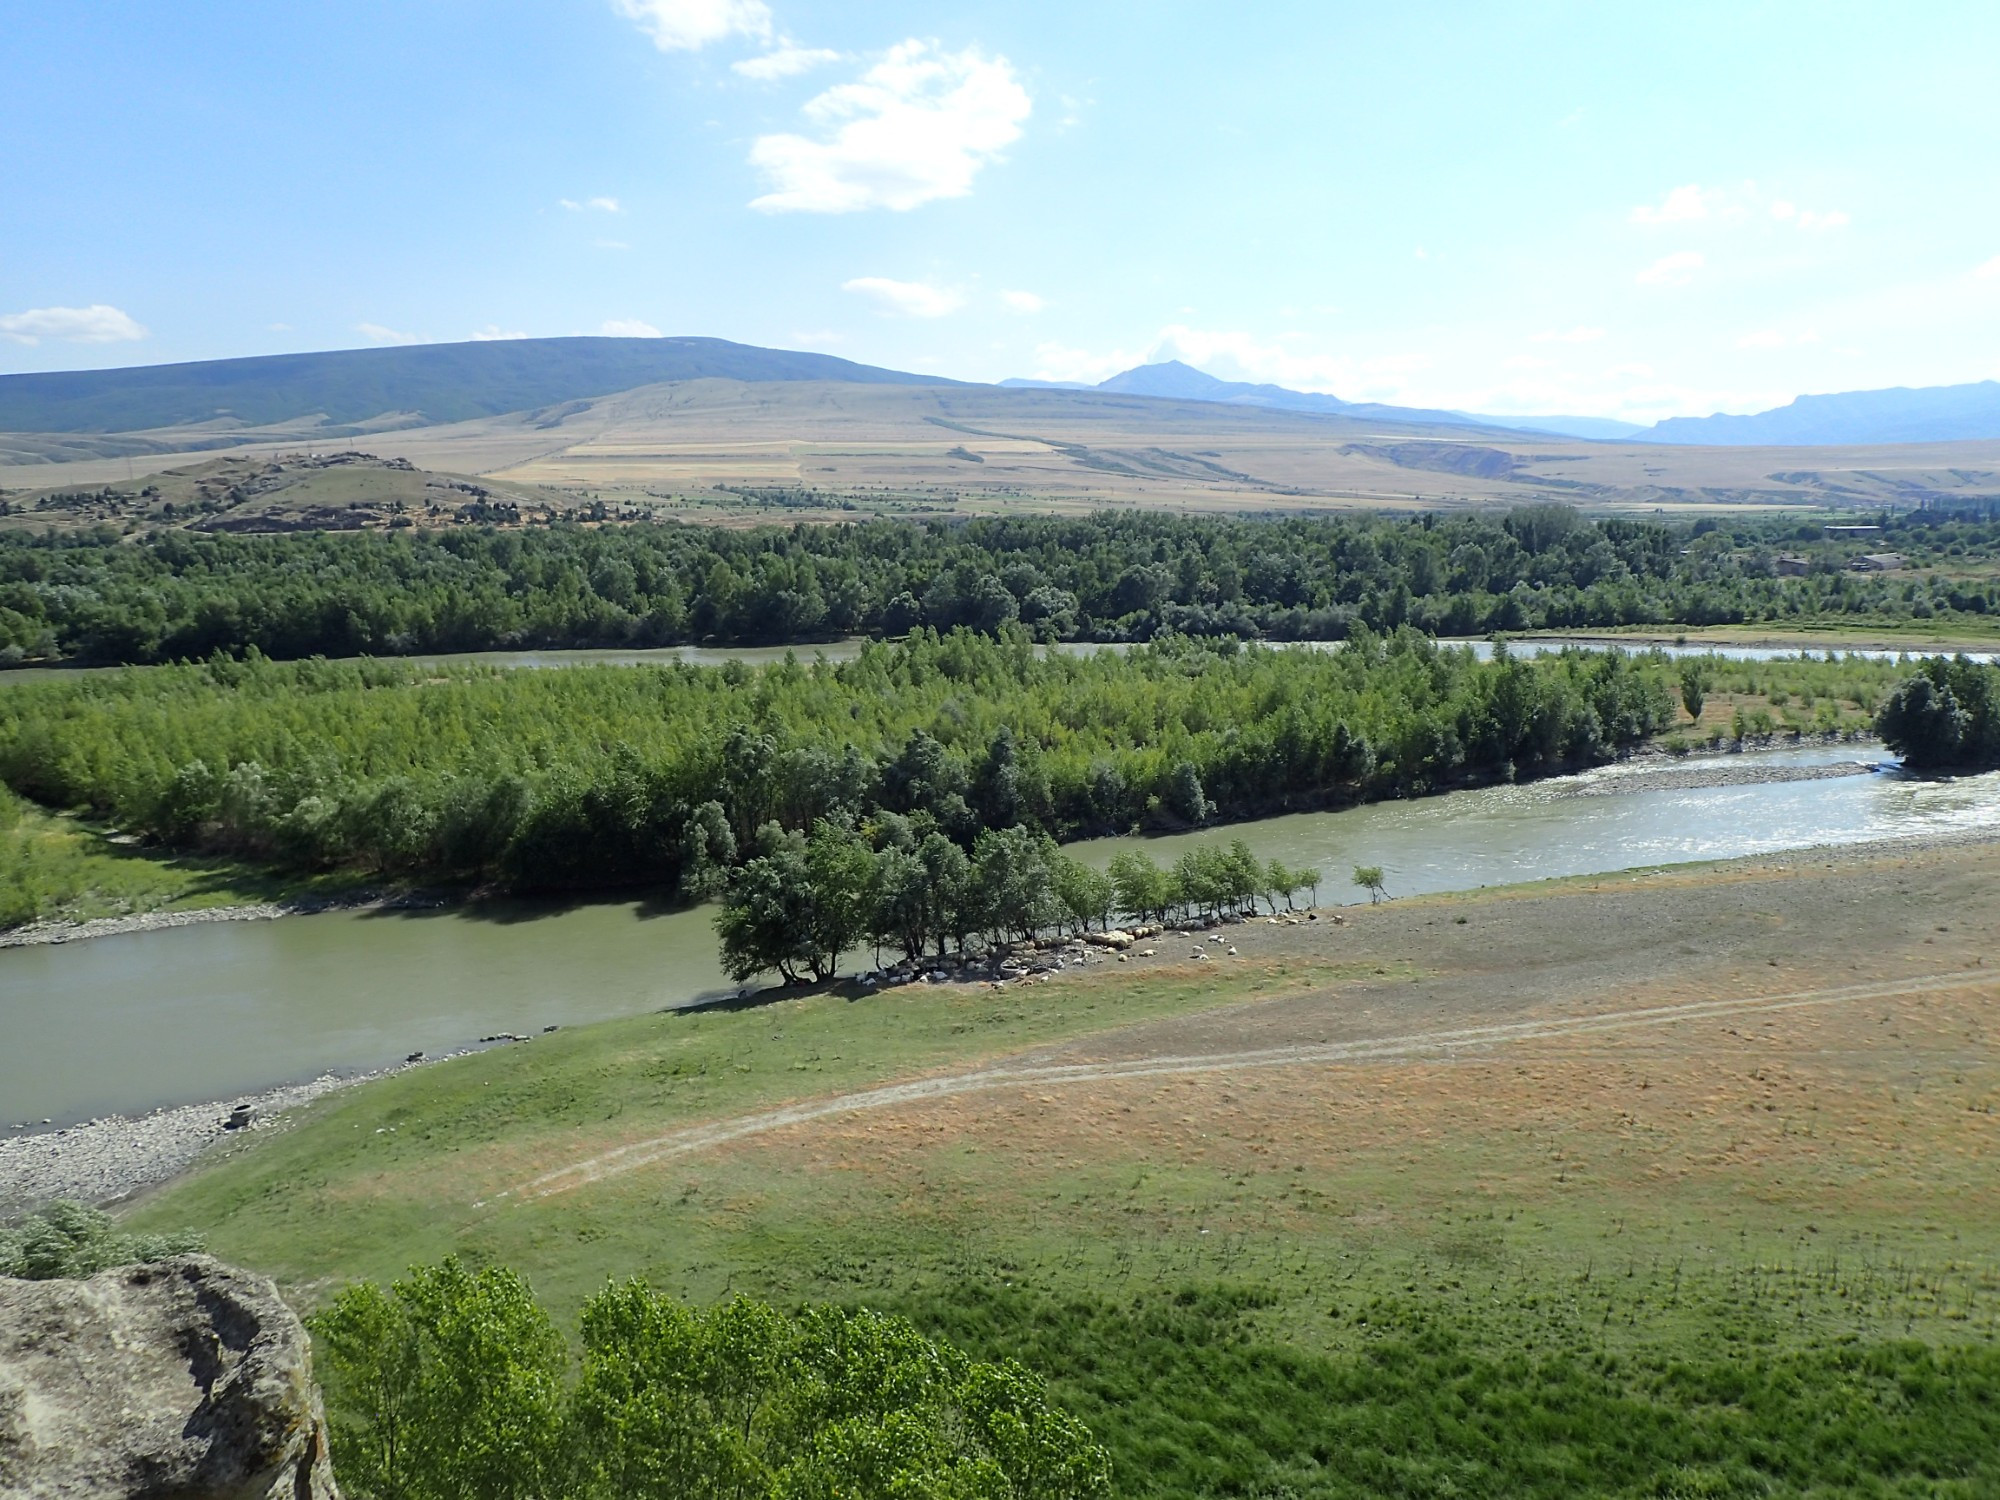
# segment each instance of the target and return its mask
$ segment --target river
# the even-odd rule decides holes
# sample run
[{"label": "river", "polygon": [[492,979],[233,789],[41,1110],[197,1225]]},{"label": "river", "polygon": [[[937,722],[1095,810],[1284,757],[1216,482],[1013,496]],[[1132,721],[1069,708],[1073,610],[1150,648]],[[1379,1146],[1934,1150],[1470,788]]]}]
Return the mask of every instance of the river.
[{"label": "river", "polygon": [[[380,660],[405,660],[424,666],[481,666],[497,670],[527,669],[536,670],[578,666],[670,664],[713,666],[735,661],[758,667],[792,656],[805,665],[819,658],[836,663],[854,660],[867,642],[859,637],[789,646],[752,646],[512,650],[433,654]],[[1575,646],[1593,650],[1618,649],[1635,652],[1658,650],[1670,657],[1714,655],[1730,659],[1761,661],[1796,657],[1801,651],[1885,660],[1928,654],[1921,645],[1900,649],[1851,646],[1833,639],[1778,646],[1707,642],[1660,644],[1606,637],[1539,637],[1511,639],[1508,648],[1518,656],[1540,656]],[[23,667],[0,670],[0,686],[128,670],[120,667]],[[1130,644],[1077,641],[1035,646],[1036,654],[1086,655],[1099,651],[1126,652]],[[1495,646],[1488,638],[1439,638],[1440,646],[1471,649],[1480,660],[1490,659]],[[1344,641],[1272,641],[1263,643],[1275,648],[1332,651],[1342,649]],[[1969,652],[1974,661],[2000,662],[2000,651]]]},{"label": "river", "polygon": [[[659,910],[628,900],[561,904],[502,902],[418,912],[342,912],[269,921],[216,923],[0,953],[0,1128],[217,1099],[331,1071],[370,1070],[419,1051],[435,1054],[501,1031],[519,1033],[685,1005],[725,992],[708,909]],[[1882,771],[1812,780],[1740,780],[1745,776],[1790,776],[1877,757],[1880,748],[1843,746],[1615,764],[1583,775],[1326,813],[1283,816],[1180,837],[1090,840],[1072,851],[1101,868],[1120,848],[1141,847],[1164,861],[1193,841],[1242,837],[1263,857],[1322,870],[1322,902],[1363,899],[1346,879],[1353,864],[1381,865],[1393,896],[1885,838],[2000,828],[2000,774],[1939,783]],[[1735,785],[1690,785],[1717,776],[1740,778]]]}]

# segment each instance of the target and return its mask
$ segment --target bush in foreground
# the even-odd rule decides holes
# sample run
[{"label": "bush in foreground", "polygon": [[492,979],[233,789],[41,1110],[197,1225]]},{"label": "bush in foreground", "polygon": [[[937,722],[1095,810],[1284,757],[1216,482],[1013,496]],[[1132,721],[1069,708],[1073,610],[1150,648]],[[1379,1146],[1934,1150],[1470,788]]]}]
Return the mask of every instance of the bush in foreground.
[{"label": "bush in foreground", "polygon": [[90,1276],[104,1270],[136,1262],[154,1261],[199,1251],[204,1247],[199,1235],[187,1234],[133,1236],[118,1232],[111,1215],[71,1200],[58,1200],[29,1217],[17,1228],[0,1230],[0,1275],[32,1280]]},{"label": "bush in foreground", "polygon": [[473,1272],[454,1259],[414,1271],[390,1288],[358,1283],[312,1321],[329,1408],[336,1469],[348,1494],[380,1500],[504,1500],[533,1497],[705,1500],[872,1500],[916,1495],[958,1500],[1077,1500],[1109,1494],[1108,1457],[1079,1422],[1048,1404],[1038,1381],[1018,1365],[981,1363],[925,1338],[904,1318],[819,1306],[791,1316],[743,1296],[710,1310],[691,1309],[636,1280],[602,1290],[583,1310],[581,1372],[571,1379],[567,1345],[520,1277],[502,1268]]}]

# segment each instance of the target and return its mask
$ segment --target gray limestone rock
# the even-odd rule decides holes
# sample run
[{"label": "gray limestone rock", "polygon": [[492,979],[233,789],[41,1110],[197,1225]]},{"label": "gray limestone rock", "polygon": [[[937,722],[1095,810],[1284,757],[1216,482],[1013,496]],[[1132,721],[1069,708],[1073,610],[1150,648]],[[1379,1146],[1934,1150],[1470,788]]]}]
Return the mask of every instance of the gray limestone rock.
[{"label": "gray limestone rock", "polygon": [[111,1497],[157,1497],[168,1500],[336,1500],[319,1393],[311,1378],[309,1338],[269,1281],[198,1255],[158,1263],[127,1266],[83,1280],[22,1281],[0,1278],[0,1496],[7,1500],[105,1500]]}]

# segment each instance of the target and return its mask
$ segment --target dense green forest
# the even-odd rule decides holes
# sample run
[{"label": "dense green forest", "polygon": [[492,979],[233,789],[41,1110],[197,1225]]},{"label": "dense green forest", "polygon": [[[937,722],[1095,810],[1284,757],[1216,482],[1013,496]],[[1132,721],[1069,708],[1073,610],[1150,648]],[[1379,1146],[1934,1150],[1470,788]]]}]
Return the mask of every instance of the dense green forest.
[{"label": "dense green forest", "polygon": [[1672,662],[1608,652],[1482,662],[1407,630],[1330,652],[1167,639],[1123,653],[1038,656],[1025,634],[919,633],[845,663],[581,668],[553,672],[429,669],[406,663],[229,661],[16,683],[0,693],[0,782],[44,806],[78,809],[170,847],[226,852],[301,868],[356,867],[416,878],[504,882],[517,888],[681,883],[700,890],[752,855],[766,823],[794,832],[905,819],[918,842],[932,831],[969,850],[982,830],[1018,828],[1059,839],[1329,805],[1595,763],[1676,721],[1680,685]]},{"label": "dense green forest", "polygon": [[[801,643],[850,635],[899,636],[917,626],[996,632],[1017,622],[1042,639],[1143,640],[1161,633],[1328,640],[1407,625],[1448,637],[1530,629],[1765,623],[1956,621],[1971,630],[2000,615],[2000,521],[1885,514],[1880,535],[1829,540],[1818,521],[1727,517],[1682,524],[1586,519],[1564,506],[1536,506],[1501,515],[1233,520],[1148,514],[726,530],[669,524],[244,536],[168,531],[137,539],[101,532],[0,538],[0,660],[151,663],[257,651],[276,659],[533,647]],[[1863,552],[1897,551],[1923,572],[1858,573],[1848,565]]]}]

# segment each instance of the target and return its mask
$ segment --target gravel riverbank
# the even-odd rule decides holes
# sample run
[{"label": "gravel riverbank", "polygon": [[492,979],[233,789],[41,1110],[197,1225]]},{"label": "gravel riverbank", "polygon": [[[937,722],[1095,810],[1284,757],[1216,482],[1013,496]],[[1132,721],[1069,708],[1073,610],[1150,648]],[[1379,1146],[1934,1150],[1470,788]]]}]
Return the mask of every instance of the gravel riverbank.
[{"label": "gravel riverbank", "polygon": [[107,1205],[179,1174],[215,1141],[230,1131],[229,1121],[249,1115],[236,1130],[267,1129],[284,1124],[284,1112],[378,1074],[347,1077],[325,1076],[309,1082],[276,1088],[240,1100],[163,1108],[139,1117],[111,1116],[60,1129],[0,1139],[0,1222],[17,1216],[59,1198]]},{"label": "gravel riverbank", "polygon": [[274,920],[280,918],[346,910],[423,909],[448,905],[453,898],[433,892],[386,895],[368,892],[346,897],[142,913],[80,922],[54,921],[32,923],[0,934],[0,949],[66,943],[102,937],[158,931],[209,923]]}]

